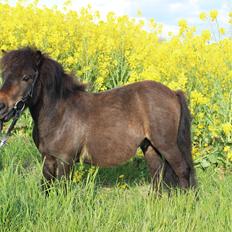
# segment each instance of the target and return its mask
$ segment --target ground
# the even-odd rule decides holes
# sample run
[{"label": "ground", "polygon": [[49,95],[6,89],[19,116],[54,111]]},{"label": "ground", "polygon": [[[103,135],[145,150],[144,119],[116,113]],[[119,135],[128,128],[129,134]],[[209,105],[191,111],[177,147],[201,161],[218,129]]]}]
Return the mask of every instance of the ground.
[{"label": "ground", "polygon": [[16,136],[11,138],[8,145],[0,151],[0,231],[81,231],[118,231],[144,232],[151,231],[176,231],[180,232],[201,231],[232,231],[232,209],[231,205],[232,183],[232,171],[217,167],[204,170],[197,168],[198,186],[198,193],[191,191],[185,193],[174,190],[170,197],[166,192],[161,196],[149,194],[150,186],[146,163],[139,157],[122,166],[109,169],[97,169],[87,166],[80,165],[76,167],[76,171],[72,182],[66,182],[67,193],[58,182],[52,189],[49,197],[45,197],[40,188],[41,169],[42,165],[39,153],[29,137]]}]

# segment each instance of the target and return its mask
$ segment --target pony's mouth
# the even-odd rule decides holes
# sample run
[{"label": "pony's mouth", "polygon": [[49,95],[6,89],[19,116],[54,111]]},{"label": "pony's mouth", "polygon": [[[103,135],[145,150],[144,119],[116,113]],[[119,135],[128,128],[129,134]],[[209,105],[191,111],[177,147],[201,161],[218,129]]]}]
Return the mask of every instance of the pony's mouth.
[{"label": "pony's mouth", "polygon": [[9,111],[6,107],[5,109],[0,110],[0,120],[4,120],[4,118],[8,115]]},{"label": "pony's mouth", "polygon": [[0,112],[0,120],[3,122],[7,122],[8,121],[13,117],[14,113],[14,108],[12,107],[10,108],[5,109],[3,112]]},{"label": "pony's mouth", "polygon": [[0,115],[0,133],[1,133],[5,122],[9,121],[15,114],[15,112],[14,108],[9,108],[11,109],[7,108],[9,109],[4,110],[4,112],[1,112]]},{"label": "pony's mouth", "polygon": [[20,100],[18,101],[14,104],[9,105],[3,109],[1,110],[0,111],[0,121],[2,122],[6,122],[10,120],[12,118],[17,114],[22,113],[25,108],[25,102],[24,100]]}]

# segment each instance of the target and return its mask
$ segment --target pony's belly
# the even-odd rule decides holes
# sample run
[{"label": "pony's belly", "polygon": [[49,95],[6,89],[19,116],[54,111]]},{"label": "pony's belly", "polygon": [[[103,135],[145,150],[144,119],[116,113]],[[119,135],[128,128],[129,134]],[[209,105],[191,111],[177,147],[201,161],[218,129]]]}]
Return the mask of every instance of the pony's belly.
[{"label": "pony's belly", "polygon": [[85,145],[80,155],[80,160],[86,163],[101,167],[110,167],[122,164],[126,162],[132,157],[135,155],[137,148],[131,149],[125,148],[124,151],[121,149],[117,149],[115,148],[110,151],[107,152],[104,148],[100,149],[99,148],[94,150],[91,149],[86,146]]}]

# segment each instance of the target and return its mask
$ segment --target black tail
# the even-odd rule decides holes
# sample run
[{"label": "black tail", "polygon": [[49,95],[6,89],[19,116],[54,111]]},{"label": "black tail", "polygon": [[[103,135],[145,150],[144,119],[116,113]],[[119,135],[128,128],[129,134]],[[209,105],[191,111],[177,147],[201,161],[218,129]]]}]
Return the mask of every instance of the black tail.
[{"label": "black tail", "polygon": [[192,158],[192,154],[191,135],[191,117],[190,112],[188,108],[185,96],[183,92],[181,91],[177,91],[176,94],[178,96],[181,107],[181,115],[179,125],[177,142],[178,146],[184,157],[189,167],[190,171],[190,180],[189,178],[190,187],[195,187],[196,185],[195,171]]},{"label": "black tail", "polygon": [[[184,158],[185,159],[190,171],[190,175],[189,180],[190,187],[195,187],[196,185],[195,170],[193,164],[192,156],[191,149],[192,151],[191,142],[191,116],[189,111],[184,93],[181,91],[177,91],[176,94],[178,97],[181,107],[181,114],[178,131],[177,144]],[[167,161],[165,160],[164,164],[163,175],[163,179],[166,185],[172,187],[177,187],[179,183],[178,182],[178,178],[175,173],[174,171]]]}]

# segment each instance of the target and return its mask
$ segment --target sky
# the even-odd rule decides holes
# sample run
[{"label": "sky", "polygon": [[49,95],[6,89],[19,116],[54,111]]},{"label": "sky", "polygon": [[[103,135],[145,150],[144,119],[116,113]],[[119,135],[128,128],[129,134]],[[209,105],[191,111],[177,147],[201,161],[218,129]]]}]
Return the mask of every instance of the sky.
[{"label": "sky", "polygon": [[[178,29],[178,20],[185,18],[189,24],[196,26],[199,31],[209,26],[207,23],[203,22],[199,19],[199,12],[208,12],[213,9],[218,10],[219,14],[218,21],[220,26],[225,28],[231,32],[231,28],[228,27],[228,13],[232,11],[232,0],[72,0],[72,9],[78,11],[81,7],[86,6],[90,3],[94,10],[98,10],[101,14],[104,19],[108,12],[112,11],[116,13],[116,15],[127,15],[131,17],[138,17],[138,10],[142,12],[142,18],[146,20],[153,18],[156,22],[164,24],[164,34],[170,31],[175,33]],[[40,6],[45,5],[49,7],[56,5],[60,8],[65,0],[40,0],[39,3]],[[14,5],[18,1],[14,0],[9,0],[10,4]]]}]

